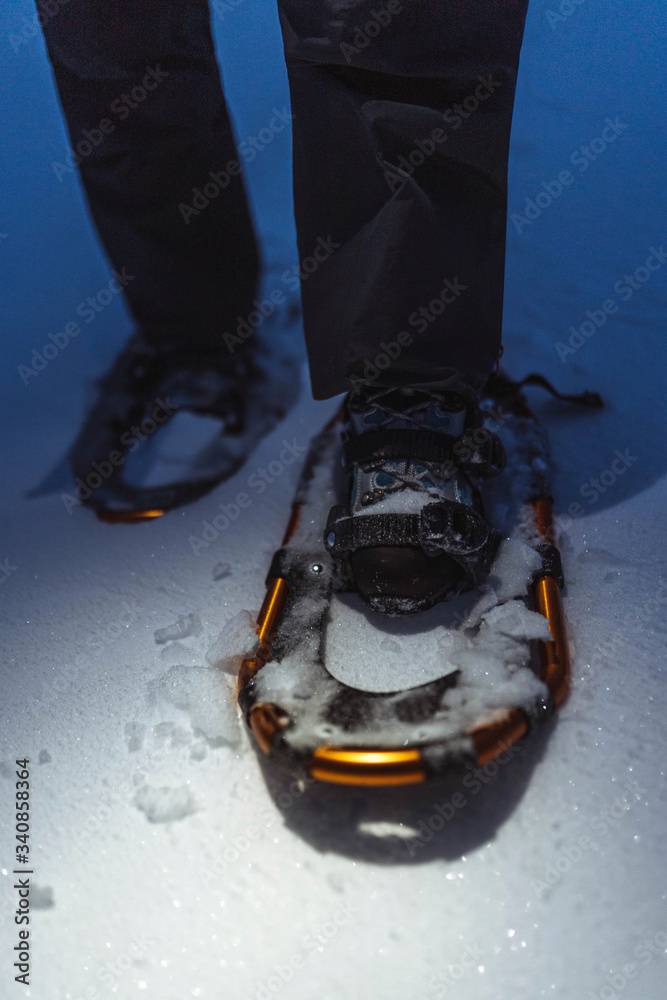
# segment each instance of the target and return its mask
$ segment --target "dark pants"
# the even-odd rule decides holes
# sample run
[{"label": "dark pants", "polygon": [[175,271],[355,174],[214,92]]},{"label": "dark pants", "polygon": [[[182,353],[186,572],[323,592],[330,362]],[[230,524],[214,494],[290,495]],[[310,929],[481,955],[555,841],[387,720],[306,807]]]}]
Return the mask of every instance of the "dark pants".
[{"label": "dark pants", "polygon": [[[279,0],[294,120],[294,196],[306,336],[314,398],[325,398],[350,388],[352,376],[376,378],[382,383],[481,388],[500,351],[505,246],[507,158],[515,83],[527,0]],[[74,150],[83,139],[80,171],[93,217],[112,264],[137,276],[126,288],[131,311],[150,340],[226,351],[221,335],[251,310],[258,279],[259,257],[211,38],[208,5],[204,0],[134,0],[72,0],[45,24],[45,36]],[[186,218],[180,205],[193,205],[193,189],[219,188],[204,209]]]}]

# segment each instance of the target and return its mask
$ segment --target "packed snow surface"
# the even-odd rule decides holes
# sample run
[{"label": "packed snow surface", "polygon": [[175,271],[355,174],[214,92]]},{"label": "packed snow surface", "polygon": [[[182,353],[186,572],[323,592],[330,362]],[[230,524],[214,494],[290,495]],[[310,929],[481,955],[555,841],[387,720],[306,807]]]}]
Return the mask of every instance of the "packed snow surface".
[{"label": "packed snow surface", "polygon": [[[567,583],[564,599],[573,656],[573,688],[568,700],[540,734],[456,783],[374,793],[286,783],[260,762],[238,720],[230,658],[249,642],[249,620],[263,598],[265,573],[284,530],[301,463],[279,464],[286,440],[299,453],[338,403],[312,403],[306,391],[289,415],[253,450],[236,476],[197,503],[144,525],[106,525],[62,496],[74,492],[64,459],[90,401],[92,381],[104,372],[131,329],[118,298],[26,383],[17,372],[75,316],[77,305],[109,283],[109,266],[97,247],[75,172],[54,173],[69,150],[33,5],[2,2],[5,96],[1,111],[7,141],[0,222],[4,334],[0,592],[3,643],[0,766],[0,996],[50,1000],[224,1000],[357,1000],[430,1000],[453,996],[460,1000],[657,1000],[664,996],[667,931],[664,882],[667,556],[664,352],[664,5],[531,2],[515,107],[510,172],[504,363],[514,377],[539,369],[566,392],[599,390],[608,405],[600,413],[564,407],[529,391],[550,434],[555,460],[554,491]],[[211,5],[239,139],[256,135],[289,102],[275,8],[263,0]],[[280,287],[297,262],[291,219],[288,127],[246,169],[267,267],[263,293]],[[31,986],[15,983],[15,759],[30,758]],[[508,593],[495,591],[469,613],[509,644],[539,623]],[[395,685],[405,634],[391,625],[383,629],[377,654]],[[457,665],[503,682],[503,657],[461,649]],[[252,501],[230,518],[241,491]],[[350,637],[347,659],[360,659]]]}]

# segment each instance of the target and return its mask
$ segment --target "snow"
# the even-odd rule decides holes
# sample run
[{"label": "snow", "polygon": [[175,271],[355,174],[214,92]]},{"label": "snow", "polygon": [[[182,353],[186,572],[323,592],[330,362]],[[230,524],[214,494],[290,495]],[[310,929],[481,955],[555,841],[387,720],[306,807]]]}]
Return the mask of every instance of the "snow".
[{"label": "snow", "polygon": [[384,498],[367,507],[361,507],[354,516],[368,516],[383,513],[417,513],[428,503],[438,499],[438,495],[435,491],[431,493],[407,489],[391,493]]},{"label": "snow", "polygon": [[187,785],[176,788],[164,787],[154,788],[147,785],[139,789],[134,798],[134,804],[138,810],[144,814],[150,823],[166,823],[180,820],[197,811],[197,806]]},{"label": "snow", "polygon": [[171,641],[186,638],[192,635],[200,634],[202,629],[201,623],[195,614],[191,613],[190,614],[179,616],[177,622],[165,628],[156,630],[154,636],[156,643],[161,644]]},{"label": "snow", "polygon": [[206,661],[212,666],[217,666],[238,676],[241,661],[244,657],[251,656],[256,650],[258,642],[256,625],[257,613],[242,610],[228,621],[206,653]]},{"label": "snow", "polygon": [[[35,8],[18,0],[1,4],[6,100],[0,109],[11,155],[4,164],[0,241],[4,334],[0,594],[3,644],[0,746],[0,994],[43,1000],[233,998],[427,1000],[450,995],[462,1000],[655,999],[664,995],[666,932],[664,871],[667,555],[664,372],[664,265],[634,289],[625,281],[663,241],[664,13],[657,0],[609,5],[530,4],[514,122],[510,180],[510,216],[568,167],[576,178],[530,225],[509,223],[504,361],[514,377],[540,369],[564,391],[599,390],[608,406],[601,412],[570,409],[528,391],[550,432],[555,460],[555,498],[567,585],[565,604],[573,655],[574,689],[554,721],[538,737],[456,783],[372,794],[288,783],[260,763],[239,723],[229,673],[206,656],[233,618],[260,605],[268,563],[282,536],[299,470],[295,461],[259,493],[248,490],[248,476],[278,458],[284,438],[304,446],[337,406],[301,398],[286,420],[260,442],[239,474],[199,502],[146,525],[104,525],[79,506],[68,512],[60,496],[72,490],[63,458],[82,418],[92,380],[103,372],[131,328],[118,299],[25,386],[16,372],[108,277],[74,173],[57,182],[51,164],[64,158],[66,141],[39,32],[14,49],[9,37],[34,24]],[[246,0],[236,9],[213,14],[239,136],[255,134],[288,99],[274,5]],[[290,216],[288,129],[247,170],[273,288],[297,258]],[[32,986],[14,984],[13,760],[31,759]],[[492,596],[476,612],[511,644],[513,631],[538,625],[508,596],[500,613]],[[244,489],[253,502],[194,552],[189,541]],[[583,171],[569,157],[601,134],[607,117],[628,125]],[[155,633],[192,614],[203,631],[156,644]],[[620,307],[590,334],[574,334],[609,298]],[[460,651],[474,669],[502,678],[503,662]],[[382,641],[388,664],[402,638],[390,630]],[[213,579],[221,561],[231,572]]]},{"label": "snow", "polygon": [[518,596],[526,592],[528,585],[541,564],[540,556],[532,547],[516,538],[502,540],[498,555],[491,568],[487,583],[494,592],[499,603],[503,602],[512,597]]},{"label": "snow", "polygon": [[172,706],[187,713],[193,734],[202,733],[211,743],[226,742],[232,744],[239,742],[240,737],[237,716],[232,703],[230,687],[214,668],[194,666],[175,665],[153,682],[150,689],[151,696],[161,707],[163,716],[165,706]]},{"label": "snow", "polygon": [[518,600],[511,600],[501,605],[497,605],[483,616],[483,621],[487,627],[496,629],[500,634],[510,638],[519,639],[523,638],[550,641],[550,635],[548,623],[543,616],[527,609],[524,603]]}]

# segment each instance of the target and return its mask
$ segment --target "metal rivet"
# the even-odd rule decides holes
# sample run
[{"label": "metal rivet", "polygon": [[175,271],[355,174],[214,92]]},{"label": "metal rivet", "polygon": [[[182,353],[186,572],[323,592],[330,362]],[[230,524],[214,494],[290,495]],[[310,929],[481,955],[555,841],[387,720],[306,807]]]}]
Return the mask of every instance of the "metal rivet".
[{"label": "metal rivet", "polygon": [[367,506],[377,500],[383,499],[385,495],[384,490],[377,488],[363,494],[361,498],[361,506]]},{"label": "metal rivet", "polygon": [[315,563],[310,566],[310,571],[315,574],[319,574],[322,573],[324,568],[322,564]]}]

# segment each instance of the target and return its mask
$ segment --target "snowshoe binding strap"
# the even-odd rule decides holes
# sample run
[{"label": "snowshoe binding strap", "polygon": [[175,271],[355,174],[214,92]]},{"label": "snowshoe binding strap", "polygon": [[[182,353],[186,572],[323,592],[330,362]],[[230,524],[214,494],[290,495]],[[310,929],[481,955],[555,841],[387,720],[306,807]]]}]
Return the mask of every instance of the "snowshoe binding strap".
[{"label": "snowshoe binding strap", "polygon": [[[477,480],[498,475],[506,465],[506,453],[500,438],[485,426],[477,402],[456,392],[428,388],[375,386],[370,390],[350,394],[345,403],[343,436],[345,469],[351,481],[349,506],[332,509],[324,537],[329,552],[338,565],[341,578],[371,609],[392,615],[417,613],[476,585],[491,563],[501,538],[485,521]],[[379,509],[371,514],[369,508],[377,504]]]},{"label": "snowshoe binding strap", "polygon": [[470,429],[458,436],[449,435],[427,429],[399,428],[365,432],[351,437],[346,441],[344,450],[345,468],[349,474],[355,464],[367,466],[380,465],[391,459],[404,459],[407,454],[417,460],[452,466],[477,477],[488,477],[497,475],[503,471],[506,461],[505,450],[498,436],[485,428]]},{"label": "snowshoe binding strap", "polygon": [[489,525],[480,514],[466,505],[444,499],[423,507],[419,514],[386,513],[352,516],[345,507],[335,506],[331,509],[325,531],[325,543],[329,552],[337,562],[344,562],[361,549],[407,547],[419,549],[429,557],[448,556],[462,571],[449,593],[454,594],[467,586],[472,587],[489,568],[498,549],[501,539],[500,533]]}]

